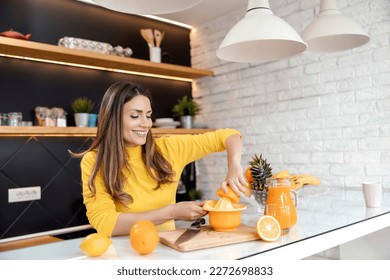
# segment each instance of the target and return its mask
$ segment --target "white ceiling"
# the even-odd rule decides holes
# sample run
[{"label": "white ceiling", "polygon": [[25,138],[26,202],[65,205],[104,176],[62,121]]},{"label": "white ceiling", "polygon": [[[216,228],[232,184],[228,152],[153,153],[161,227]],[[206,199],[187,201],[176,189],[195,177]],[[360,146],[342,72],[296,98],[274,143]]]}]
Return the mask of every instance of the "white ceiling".
[{"label": "white ceiling", "polygon": [[[166,14],[157,16],[180,22],[195,27],[219,17],[237,10],[241,10],[245,11],[248,4],[248,0],[202,0],[199,4],[189,9],[174,13]],[[85,2],[91,4],[98,5],[91,0],[78,0],[76,1]]]},{"label": "white ceiling", "polygon": [[157,16],[184,23],[195,27],[219,17],[237,10],[241,10],[245,11],[249,0],[203,0],[197,5],[189,9],[174,13],[162,15]]}]

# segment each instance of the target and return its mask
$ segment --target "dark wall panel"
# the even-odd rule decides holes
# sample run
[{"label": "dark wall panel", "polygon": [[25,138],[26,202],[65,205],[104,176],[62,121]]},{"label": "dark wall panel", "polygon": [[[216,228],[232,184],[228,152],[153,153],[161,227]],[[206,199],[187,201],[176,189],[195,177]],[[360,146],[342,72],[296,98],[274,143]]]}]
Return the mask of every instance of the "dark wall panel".
[{"label": "dark wall panel", "polygon": [[134,51],[133,58],[149,59],[149,55],[147,43],[143,39],[140,34],[140,28],[155,28],[165,32],[164,39],[161,46],[162,51],[171,57],[170,63],[187,66],[190,66],[190,53],[189,30],[184,28],[139,16],[121,13],[113,11],[100,7],[87,4],[73,0],[0,0],[0,31],[8,30],[11,28],[24,34],[32,34],[31,41],[34,41],[56,45],[59,39],[66,36],[81,38],[109,43],[114,46],[119,45],[125,47],[129,47]]},{"label": "dark wall panel", "polygon": [[78,96],[87,96],[94,100],[97,108],[102,97],[109,86],[117,81],[128,80],[146,85],[151,89],[155,106],[153,106],[154,113],[154,117],[168,117],[172,116],[172,109],[174,105],[181,96],[191,94],[191,83],[130,75],[104,71],[100,71],[36,62],[7,58],[0,58],[0,95],[3,99],[0,103],[0,112],[4,112],[19,111],[23,113],[23,120],[34,120],[34,108],[38,106],[55,107],[63,107],[68,113],[68,125],[73,126],[74,124],[73,114],[70,105],[73,99]]},{"label": "dark wall panel", "polygon": [[[138,16],[120,13],[72,0],[1,0],[0,5],[0,32],[11,28],[24,34],[31,33],[33,37],[29,40],[51,44],[56,44],[61,37],[68,36],[100,41],[132,48],[134,53],[133,58],[148,59],[148,47],[138,31],[142,28],[156,28],[165,32],[165,38],[161,46],[163,52],[167,53],[171,64],[190,66],[189,30],[179,27]],[[74,126],[74,119],[70,104],[74,98],[81,95],[92,98],[97,106],[106,90],[113,83],[123,80],[129,80],[143,84],[151,89],[156,106],[153,107],[155,118],[172,116],[171,110],[178,99],[184,95],[191,96],[191,83],[116,73],[104,71],[86,69],[1,57],[0,62],[0,112],[5,112],[19,111],[23,113],[23,121],[34,121],[34,108],[38,106],[55,107],[63,107],[68,113],[68,126]]]},{"label": "dark wall panel", "polygon": [[[10,138],[0,138],[0,234],[0,239],[35,233],[52,230],[64,229],[69,227],[88,224],[81,195],[82,189],[80,181],[81,174],[79,166],[80,160],[69,156],[68,149],[75,151],[83,150],[89,142],[90,138],[32,137],[12,137]],[[8,189],[27,187],[30,186],[41,186],[41,200],[8,203]],[[9,151],[6,153],[1,152],[3,149]]]}]

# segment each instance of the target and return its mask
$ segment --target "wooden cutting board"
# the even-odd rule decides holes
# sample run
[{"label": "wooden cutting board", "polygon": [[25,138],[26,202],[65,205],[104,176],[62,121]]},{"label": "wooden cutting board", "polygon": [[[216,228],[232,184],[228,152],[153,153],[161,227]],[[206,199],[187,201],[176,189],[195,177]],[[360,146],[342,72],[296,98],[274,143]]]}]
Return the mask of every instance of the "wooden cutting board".
[{"label": "wooden cutting board", "polygon": [[174,245],[175,242],[179,237],[186,229],[177,229],[172,231],[160,232],[159,234],[161,243],[180,251],[184,252],[189,251],[208,248],[237,243],[256,240],[259,238],[256,232],[255,227],[251,227],[244,225],[240,225],[236,231],[226,232],[218,232],[213,230],[210,226],[206,226],[202,227],[200,232],[191,239],[185,242],[178,245],[179,246]]}]

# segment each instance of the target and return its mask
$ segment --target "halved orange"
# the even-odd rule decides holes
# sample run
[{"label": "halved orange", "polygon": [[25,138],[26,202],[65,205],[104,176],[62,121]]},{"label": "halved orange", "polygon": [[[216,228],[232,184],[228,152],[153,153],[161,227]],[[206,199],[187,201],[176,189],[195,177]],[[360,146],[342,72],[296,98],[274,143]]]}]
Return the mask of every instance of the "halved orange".
[{"label": "halved orange", "polygon": [[229,198],[232,203],[238,203],[240,199],[240,197],[232,190],[230,186],[227,186],[227,190],[226,194],[220,187],[215,194],[221,198],[224,197]]},{"label": "halved orange", "polygon": [[262,240],[267,241],[274,241],[278,239],[280,237],[281,233],[281,228],[279,223],[276,218],[273,217],[273,216],[265,215],[261,217],[257,220],[256,227],[256,231],[258,235]]}]

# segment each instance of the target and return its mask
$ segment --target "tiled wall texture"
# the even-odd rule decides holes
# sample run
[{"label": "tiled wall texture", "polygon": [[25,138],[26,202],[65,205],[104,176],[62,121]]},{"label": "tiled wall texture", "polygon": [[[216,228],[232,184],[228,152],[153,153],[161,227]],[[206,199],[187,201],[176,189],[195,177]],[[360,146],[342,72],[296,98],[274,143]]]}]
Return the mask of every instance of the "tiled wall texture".
[{"label": "tiled wall texture", "polygon": [[[292,173],[309,173],[318,177],[324,186],[347,189],[360,188],[362,181],[371,180],[382,182],[385,189],[390,190],[390,49],[389,45],[390,25],[390,0],[338,0],[337,3],[342,13],[359,23],[371,38],[369,43],[356,49],[334,53],[315,54],[306,52],[297,56],[277,61],[264,63],[231,63],[219,60],[215,54],[219,45],[230,28],[244,16],[246,8],[206,23],[191,32],[192,67],[212,69],[216,76],[199,79],[193,83],[193,95],[200,103],[203,109],[198,119],[213,128],[232,127],[242,131],[244,142],[244,153],[242,162],[245,167],[253,155],[262,153],[272,165],[274,171],[287,169]],[[320,0],[275,0],[269,2],[274,14],[284,19],[300,34],[319,12]],[[215,189],[226,176],[227,166],[224,153],[209,156],[198,162],[198,187],[204,191],[206,198],[214,197]]]}]

